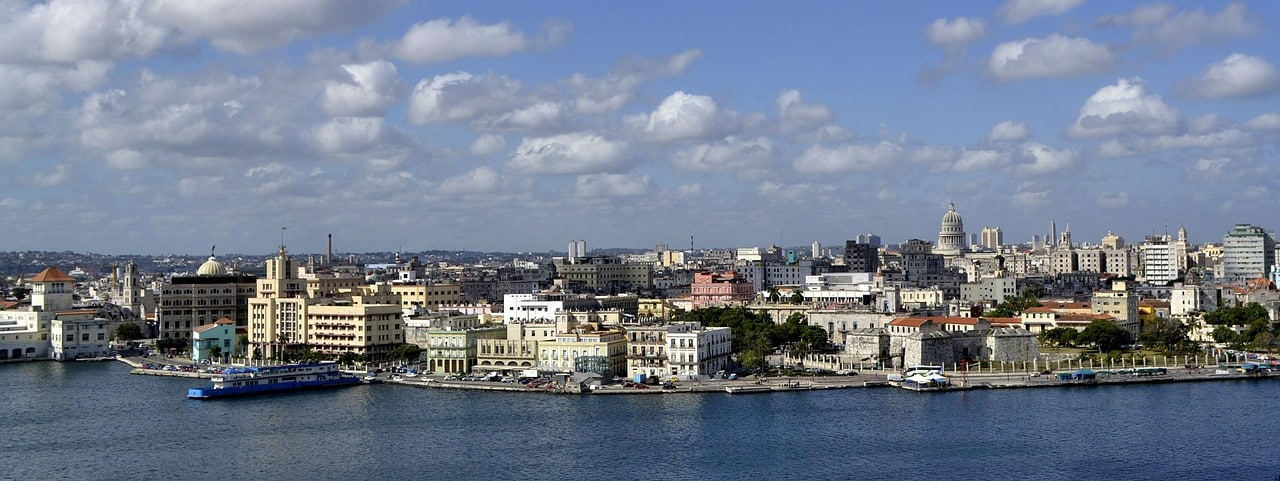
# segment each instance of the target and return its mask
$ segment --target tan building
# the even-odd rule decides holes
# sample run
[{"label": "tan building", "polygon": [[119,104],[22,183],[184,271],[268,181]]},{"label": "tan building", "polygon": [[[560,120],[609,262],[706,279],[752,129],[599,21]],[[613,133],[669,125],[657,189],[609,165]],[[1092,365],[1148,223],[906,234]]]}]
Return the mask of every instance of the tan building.
[{"label": "tan building", "polygon": [[335,358],[345,353],[351,353],[365,357],[366,363],[386,362],[388,351],[405,342],[400,300],[383,286],[357,286],[348,278],[301,279],[297,277],[296,265],[282,246],[276,259],[267,260],[267,276],[257,281],[258,296],[249,300],[249,356],[254,361],[277,360],[311,350]]},{"label": "tan building", "polygon": [[479,342],[481,339],[490,340],[504,339],[507,334],[507,326],[490,326],[472,329],[458,330],[431,329],[426,334],[428,339],[425,344],[417,344],[425,349],[424,370],[436,373],[469,373],[478,363]]},{"label": "tan building", "polygon": [[505,338],[477,338],[477,369],[488,370],[521,369],[534,369],[538,366],[537,352],[539,340],[554,340],[555,325],[551,323],[507,323]]},{"label": "tan building", "polygon": [[230,271],[211,255],[198,269],[196,276],[180,276],[171,278],[160,290],[156,319],[159,338],[191,340],[194,327],[212,323],[219,319],[226,318],[232,319],[238,327],[246,327],[248,323],[248,300],[256,295],[256,277],[248,275],[243,275]]},{"label": "tan building", "polygon": [[626,356],[627,342],[624,333],[618,329],[603,330],[593,324],[569,325],[563,332],[557,332],[555,339],[538,343],[539,370],[562,372],[589,371],[596,372],[606,377],[626,375]]},{"label": "tan building", "polygon": [[461,285],[452,283],[444,284],[433,284],[417,283],[415,284],[391,284],[391,293],[399,295],[401,300],[401,304],[403,308],[423,307],[431,309],[436,309],[446,306],[458,305],[462,303]]}]

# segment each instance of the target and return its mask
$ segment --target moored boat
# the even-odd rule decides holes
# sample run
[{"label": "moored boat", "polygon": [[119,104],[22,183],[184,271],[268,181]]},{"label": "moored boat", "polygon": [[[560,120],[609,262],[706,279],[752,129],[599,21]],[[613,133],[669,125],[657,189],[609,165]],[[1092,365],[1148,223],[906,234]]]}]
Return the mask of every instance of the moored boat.
[{"label": "moored boat", "polygon": [[233,368],[225,370],[211,379],[211,384],[200,388],[189,388],[187,397],[194,399],[207,399],[263,393],[346,386],[360,384],[360,378],[342,373],[335,362],[314,363],[272,366]]}]

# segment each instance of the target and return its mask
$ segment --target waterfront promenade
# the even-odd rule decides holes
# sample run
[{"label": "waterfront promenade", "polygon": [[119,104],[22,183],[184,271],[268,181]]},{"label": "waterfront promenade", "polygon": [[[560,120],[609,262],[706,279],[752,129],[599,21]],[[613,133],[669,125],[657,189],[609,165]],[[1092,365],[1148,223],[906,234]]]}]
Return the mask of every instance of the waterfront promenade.
[{"label": "waterfront promenade", "polygon": [[[385,385],[416,388],[554,394],[629,395],[646,395],[692,393],[760,393],[900,386],[889,378],[899,371],[865,370],[856,375],[755,377],[751,376],[741,379],[706,379],[680,380],[665,388],[647,385],[643,388],[616,383],[589,384],[582,387],[553,385],[531,388],[522,384],[485,381],[446,380],[444,375],[427,375],[401,378],[388,374],[380,375]],[[949,386],[921,390],[926,392],[980,389],[1058,388],[1089,386],[1221,381],[1251,379],[1280,379],[1280,371],[1241,372],[1237,365],[1187,367],[1183,366],[1140,366],[1164,368],[1160,374],[1138,373],[1138,368],[1130,366],[1094,371],[1095,376],[1090,380],[1060,379],[1059,374],[1072,374],[1079,370],[1090,370],[1091,364],[1076,363],[1069,368],[1043,372],[979,370],[945,373],[951,382]],[[160,366],[191,366],[190,360],[121,356],[116,359],[132,367],[131,374],[194,378],[210,378],[216,373],[199,370],[167,370]]]}]

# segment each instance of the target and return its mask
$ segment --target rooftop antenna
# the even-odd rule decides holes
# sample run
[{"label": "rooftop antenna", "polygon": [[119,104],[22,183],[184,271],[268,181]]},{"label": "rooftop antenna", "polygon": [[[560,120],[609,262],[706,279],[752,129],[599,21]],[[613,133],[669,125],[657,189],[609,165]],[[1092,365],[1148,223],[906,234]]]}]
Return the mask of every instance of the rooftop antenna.
[{"label": "rooftop antenna", "polygon": [[212,245],[211,248],[211,254],[210,256],[211,258],[215,256],[215,254],[214,253],[216,249],[216,245]]},{"label": "rooftop antenna", "polygon": [[281,236],[280,246],[282,250],[285,248],[285,232],[287,228],[282,226],[281,229],[280,238]]}]

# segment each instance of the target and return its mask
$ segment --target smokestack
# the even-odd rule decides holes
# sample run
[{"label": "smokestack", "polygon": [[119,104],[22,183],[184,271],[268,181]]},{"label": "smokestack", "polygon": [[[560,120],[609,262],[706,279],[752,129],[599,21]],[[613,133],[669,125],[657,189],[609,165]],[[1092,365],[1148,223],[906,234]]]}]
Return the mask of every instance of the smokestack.
[{"label": "smokestack", "polygon": [[333,260],[333,252],[332,237],[331,232],[328,236],[327,252],[325,264],[328,265],[332,264]]}]

